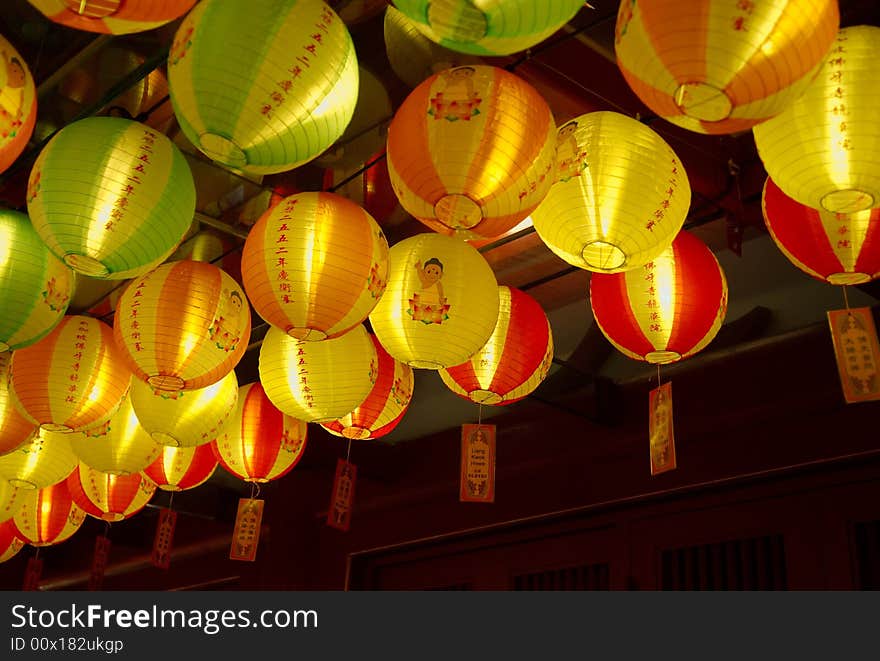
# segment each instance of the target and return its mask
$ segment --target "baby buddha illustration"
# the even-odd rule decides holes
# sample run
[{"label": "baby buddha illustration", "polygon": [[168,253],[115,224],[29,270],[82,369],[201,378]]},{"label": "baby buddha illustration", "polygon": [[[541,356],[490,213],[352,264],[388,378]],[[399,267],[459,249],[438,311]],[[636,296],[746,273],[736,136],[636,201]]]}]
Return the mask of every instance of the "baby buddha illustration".
[{"label": "baby buddha illustration", "polygon": [[471,117],[480,114],[479,107],[482,101],[480,93],[474,88],[474,78],[476,71],[473,67],[463,66],[445,71],[439,75],[441,88],[430,100],[430,107],[428,112],[435,120],[444,119],[451,122],[461,120],[470,121]]},{"label": "baby buddha illustration", "polygon": [[244,305],[240,292],[224,290],[223,295],[223,303],[209,330],[210,337],[218,348],[228,352],[235,349],[241,338],[241,311]]},{"label": "baby buddha illustration", "polygon": [[438,258],[432,257],[421,263],[417,262],[414,266],[417,272],[421,286],[409,300],[410,307],[407,311],[414,321],[419,321],[427,325],[432,324],[440,324],[449,318],[448,312],[450,307],[444,294],[441,280],[443,273],[443,264]]},{"label": "baby buddha illustration", "polygon": [[557,161],[557,176],[559,181],[564,182],[568,181],[572,178],[580,175],[587,166],[587,151],[581,151],[577,142],[576,133],[578,125],[576,121],[570,121],[561,127],[557,133],[556,157]]},{"label": "baby buddha illustration", "polygon": [[27,77],[24,67],[18,58],[9,55],[5,50],[0,49],[0,65],[3,69],[4,77],[0,77],[0,124],[0,138],[5,139],[15,137],[22,124],[22,114],[24,106],[23,98]]}]

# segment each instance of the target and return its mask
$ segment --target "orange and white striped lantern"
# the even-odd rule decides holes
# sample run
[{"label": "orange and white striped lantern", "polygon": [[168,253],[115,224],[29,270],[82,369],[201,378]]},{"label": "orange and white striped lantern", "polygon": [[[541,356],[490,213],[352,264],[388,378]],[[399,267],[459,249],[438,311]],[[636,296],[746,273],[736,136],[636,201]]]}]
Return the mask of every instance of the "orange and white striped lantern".
[{"label": "orange and white striped lantern", "polygon": [[159,456],[142,472],[156,484],[159,489],[166,491],[179,491],[192,489],[204,483],[212,477],[218,465],[218,460],[210,442],[194,447],[178,447],[164,446]]},{"label": "orange and white striped lantern", "polygon": [[880,208],[873,208],[851,213],[836,213],[803,205],[789,197],[768,177],[763,188],[762,207],[767,229],[779,249],[795,266],[812,277],[834,285],[853,285],[866,283],[880,277]]},{"label": "orange and white striped lantern", "polygon": [[630,358],[655,364],[676,362],[703,350],[714,338],[726,317],[728,294],[726,278],[714,254],[704,243],[687,231],[681,231],[668,249],[639,269],[613,274],[592,274],[590,284],[590,302],[594,318],[601,332],[620,352]]},{"label": "orange and white striped lantern", "polygon": [[19,507],[27,490],[17,487],[13,485],[5,479],[0,478],[0,522],[6,521],[12,518]]},{"label": "orange and white striped lantern", "polygon": [[225,470],[247,482],[264,483],[280,478],[289,472],[302,458],[307,438],[307,422],[282,413],[269,399],[260,381],[240,387],[237,411],[232,423],[223,434],[211,443],[217,460]]},{"label": "orange and white striped lantern", "polygon": [[16,407],[10,394],[7,381],[11,356],[11,352],[2,352],[0,356],[0,456],[13,451],[31,438],[37,430],[37,426],[32,422],[25,419]]},{"label": "orange and white striped lantern", "polygon": [[158,389],[172,392],[204,388],[219,381],[237,365],[246,350],[251,330],[250,308],[244,291],[229,275],[214,265],[190,260],[183,260],[164,264],[130,283],[120,299],[114,317],[114,337],[127,363],[137,377]]},{"label": "orange and white striped lantern", "polygon": [[5,37],[0,36],[0,89],[0,174],[8,169],[24,150],[34,131],[37,115],[37,98],[34,80],[25,60]]},{"label": "orange and white striped lantern", "polygon": [[745,130],[781,112],[804,92],[830,49],[839,26],[839,13],[837,0],[696,0],[692,2],[641,2],[622,0],[619,7],[615,35],[615,49],[618,65],[628,84],[644,103],[659,116],[686,129],[706,134],[727,134]]},{"label": "orange and white striped lantern", "polygon": [[377,354],[377,367],[375,383],[364,401],[350,413],[336,420],[320,425],[332,434],[346,438],[357,439],[375,439],[385,436],[395,429],[407,410],[412,397],[414,385],[414,377],[412,368],[390,356],[374,335],[370,335]]},{"label": "orange and white striped lantern", "polygon": [[13,486],[26,490],[33,490],[48,487],[66,479],[76,467],[79,461],[73,450],[68,434],[43,430],[38,430],[36,435],[13,451],[0,457],[0,479],[5,479]]},{"label": "orange and white striped lantern", "polygon": [[64,542],[80,529],[86,517],[86,513],[73,499],[66,480],[51,486],[29,492],[24,499],[22,505],[16,513],[13,520],[23,539],[33,547],[45,547]]},{"label": "orange and white striped lantern", "polygon": [[25,542],[22,538],[13,520],[8,520],[0,523],[0,563],[7,561],[13,557],[25,546]]},{"label": "orange and white striped lantern", "polygon": [[403,239],[391,247],[389,254],[389,280],[385,292],[369,318],[373,330],[380,343],[391,356],[414,368],[439,369],[462,363],[479,350],[489,338],[496,324],[499,306],[498,285],[494,272],[483,256],[471,245],[455,238],[436,233],[424,233]]},{"label": "orange and white striped lantern", "polygon": [[141,473],[135,473],[124,475],[115,475],[96,470],[80,463],[78,467],[65,481],[73,500],[85,513],[99,519],[111,522],[127,519],[141,511],[151,499],[156,490],[156,485],[147,477]]},{"label": "orange and white striped lantern", "polygon": [[554,180],[556,127],[551,110],[541,95],[527,82],[501,68],[485,65],[475,65],[447,69],[426,79],[409,94],[396,112],[389,129],[387,144],[387,164],[393,187],[403,208],[433,230],[465,239],[493,238],[502,235],[527,217],[544,198]]},{"label": "orange and white striped lantern", "polygon": [[52,21],[70,28],[89,32],[120,35],[152,30],[168,23],[182,16],[194,5],[196,0],[27,0],[36,8]]},{"label": "orange and white striped lantern", "polygon": [[439,371],[442,381],[456,395],[479,404],[504,405],[520,400],[535,390],[545,378],[552,363],[554,351],[552,330],[544,310],[536,300],[521,290],[499,285],[499,313],[495,329],[486,344],[466,362]]},{"label": "orange and white striped lantern", "polygon": [[13,352],[9,379],[10,389],[18,406],[27,419],[49,431],[80,431],[102,424],[117,410],[128,390],[132,373],[125,363],[123,355],[114,341],[112,328],[99,320],[83,315],[67,315],[47,336],[31,346]]},{"label": "orange and white striped lantern", "polygon": [[342,335],[364,321],[375,306],[385,289],[388,269],[388,243],[378,224],[363,208],[338,194],[326,192],[304,192],[287,197],[261,216],[249,232],[242,251],[242,274],[245,291],[256,312],[265,320],[296,339],[321,340]]}]

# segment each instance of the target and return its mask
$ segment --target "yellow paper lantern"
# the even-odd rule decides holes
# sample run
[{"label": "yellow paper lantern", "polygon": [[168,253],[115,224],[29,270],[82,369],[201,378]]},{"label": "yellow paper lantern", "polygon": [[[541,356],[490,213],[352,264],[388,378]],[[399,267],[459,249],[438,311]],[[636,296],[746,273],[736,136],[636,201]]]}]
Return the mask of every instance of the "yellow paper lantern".
[{"label": "yellow paper lantern", "polygon": [[8,369],[11,356],[10,352],[2,352],[0,356],[0,456],[13,451],[31,438],[35,433],[37,429],[35,424],[25,419],[16,407],[8,388]]},{"label": "yellow paper lantern", "polygon": [[0,457],[0,479],[6,480],[13,486],[26,490],[40,489],[51,486],[65,479],[76,467],[79,461],[72,447],[69,434],[40,430],[35,436],[12,452]]},{"label": "yellow paper lantern", "polygon": [[571,265],[595,272],[612,273],[637,268],[650,261],[669,246],[682,226],[690,208],[691,191],[687,175],[675,153],[657,133],[640,122],[616,112],[598,111],[577,117],[560,127],[557,138],[557,181],[532,216],[534,227],[541,240],[558,256]]},{"label": "yellow paper lantern", "polygon": [[125,34],[141,32],[155,29],[180,17],[192,7],[196,0],[27,0],[36,8],[52,21],[70,28],[91,32],[110,34]]},{"label": "yellow paper lantern", "polygon": [[129,518],[143,509],[151,499],[157,487],[150,479],[141,473],[134,473],[123,475],[111,474],[96,470],[81,463],[65,482],[75,503],[87,514],[101,520],[112,522]]},{"label": "yellow paper lantern", "polygon": [[361,404],[369,393],[375,381],[377,365],[376,351],[364,326],[360,324],[343,335],[319,342],[308,342],[292,338],[276,327],[270,327],[260,348],[259,359],[260,380],[267,396],[276,407],[285,414],[306,422],[327,422],[344,416]]},{"label": "yellow paper lantern", "polygon": [[481,254],[469,244],[454,238],[434,233],[426,233],[408,237],[392,246],[389,253],[389,280],[385,292],[369,318],[373,330],[381,344],[392,357],[414,368],[438,369],[462,363],[482,347],[491,335],[497,321],[499,308],[498,284],[493,271]]},{"label": "yellow paper lantern", "polygon": [[28,490],[17,487],[13,485],[4,478],[0,478],[0,522],[4,522],[12,518],[21,505],[24,497]]},{"label": "yellow paper lantern", "polygon": [[116,411],[128,390],[132,372],[126,367],[122,353],[115,344],[110,326],[96,319],[81,315],[67,315],[45,338],[30,346],[13,352],[9,382],[15,401],[26,418],[50,431],[80,431],[103,423]]},{"label": "yellow paper lantern", "polygon": [[415,88],[399,107],[389,128],[387,147],[387,165],[393,188],[403,208],[433,230],[467,239],[489,238],[499,236],[526,218],[544,198],[553,182],[556,126],[550,108],[538,92],[521,78],[498,67],[476,65],[449,69],[432,76]]},{"label": "yellow paper lantern", "polygon": [[687,2],[642,2],[622,0],[619,7],[615,35],[615,49],[618,65],[629,85],[645,104],[661,117],[684,128],[700,133],[725,134],[746,130],[782,111],[804,92],[831,46],[839,25],[838,0],[764,0],[760,1],[694,0]]},{"label": "yellow paper lantern", "polygon": [[876,65],[880,50],[880,27],[860,25],[841,29],[819,73],[801,96],[777,116],[755,127],[753,132],[759,155],[770,177],[786,195],[806,206],[838,213],[853,213],[880,206],[880,133],[877,129],[877,108],[880,98],[876,84]]},{"label": "yellow paper lantern", "polygon": [[114,337],[127,363],[138,378],[161,390],[169,391],[201,389],[219,381],[237,365],[246,350],[251,330],[250,308],[242,288],[226,273],[212,264],[185,260],[164,264],[129,284],[119,301],[114,320]]},{"label": "yellow paper lantern", "polygon": [[79,530],[86,518],[86,513],[74,502],[65,480],[46,488],[30,491],[25,497],[21,506],[14,516],[15,525],[27,543],[35,547],[45,547],[60,543],[68,539]]},{"label": "yellow paper lantern", "polygon": [[258,315],[296,339],[321,340],[342,335],[364,321],[383,293],[386,284],[388,265],[388,243],[376,221],[360,206],[335,193],[306,192],[287,197],[260,218],[248,234],[242,253],[242,273],[245,290]]},{"label": "yellow paper lantern", "polygon": [[25,542],[20,535],[21,535],[13,521],[9,520],[0,523],[0,563],[7,561],[13,557],[25,546]]},{"label": "yellow paper lantern", "polygon": [[161,453],[150,466],[144,469],[143,473],[155,483],[159,489],[166,491],[179,491],[192,489],[206,482],[214,473],[218,465],[218,461],[211,443],[206,443],[195,447],[179,447],[163,446]]},{"label": "yellow paper lantern", "polygon": [[34,81],[26,62],[6,38],[0,35],[0,174],[8,169],[26,147],[35,127],[37,115],[37,101]]},{"label": "yellow paper lantern", "polygon": [[352,116],[358,96],[358,67],[355,49],[346,26],[329,6],[320,0],[280,0],[268,3],[245,3],[222,0],[203,0],[190,12],[178,28],[168,58],[169,93],[181,130],[198,149],[222,165],[256,174],[270,174],[293,169],[317,157],[342,135]]}]

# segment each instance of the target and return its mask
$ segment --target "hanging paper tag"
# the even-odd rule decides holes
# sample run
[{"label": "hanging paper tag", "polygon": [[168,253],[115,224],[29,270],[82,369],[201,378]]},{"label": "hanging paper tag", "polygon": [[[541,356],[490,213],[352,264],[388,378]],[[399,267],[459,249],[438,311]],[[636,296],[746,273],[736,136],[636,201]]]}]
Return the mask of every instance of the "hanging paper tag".
[{"label": "hanging paper tag", "polygon": [[349,531],[352,511],[357,468],[354,464],[340,458],[338,459],[327,519],[327,525],[343,531]]},{"label": "hanging paper tag", "polygon": [[494,502],[495,488],[495,465],[496,425],[462,424],[461,440],[460,502]]},{"label": "hanging paper tag", "polygon": [[91,591],[100,590],[102,586],[108,557],[111,544],[109,538],[103,535],[98,535],[96,540],[91,571],[87,589]]},{"label": "hanging paper tag", "polygon": [[43,559],[36,557],[31,557],[28,561],[26,568],[22,589],[24,591],[35,591],[39,590],[39,586],[43,564]]},{"label": "hanging paper tag", "polygon": [[251,561],[255,560],[259,540],[264,501],[260,499],[240,498],[238,507],[229,558],[233,560]]},{"label": "hanging paper tag", "polygon": [[848,404],[880,399],[880,375],[877,370],[880,363],[880,349],[873,317],[869,307],[827,311],[839,374],[845,400]]},{"label": "hanging paper tag", "polygon": [[169,508],[163,508],[159,510],[159,514],[152,552],[151,559],[153,565],[159,568],[168,569],[170,565],[170,554],[176,521],[177,513]]},{"label": "hanging paper tag", "polygon": [[673,427],[673,411],[671,387],[671,382],[667,382],[649,392],[649,400],[650,469],[653,476],[676,468],[676,458]]}]

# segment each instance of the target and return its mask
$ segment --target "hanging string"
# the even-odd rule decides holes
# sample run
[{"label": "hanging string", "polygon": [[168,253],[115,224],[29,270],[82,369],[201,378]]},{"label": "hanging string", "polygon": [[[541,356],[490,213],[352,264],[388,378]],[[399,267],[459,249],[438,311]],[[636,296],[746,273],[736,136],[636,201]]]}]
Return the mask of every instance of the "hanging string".
[{"label": "hanging string", "polygon": [[251,482],[251,493],[250,500],[255,500],[260,492],[260,488],[259,484],[255,482]]},{"label": "hanging string", "polygon": [[109,539],[110,526],[110,522],[105,520],[105,524],[104,535],[103,535],[105,538]]},{"label": "hanging string", "polygon": [[350,463],[350,455],[351,451],[352,439],[350,438],[349,437],[346,455],[346,464]]},{"label": "hanging string", "polygon": [[482,417],[482,402],[478,403],[478,425],[481,425]]},{"label": "hanging string", "polygon": [[35,546],[35,551],[33,557],[34,560],[38,560],[39,558],[39,552],[40,554],[41,547],[37,546],[36,548]]},{"label": "hanging string", "polygon": [[170,494],[168,506],[168,509],[171,510],[173,509],[173,503],[175,492],[171,490]]},{"label": "hanging string", "polygon": [[843,294],[845,305],[846,310],[850,311],[850,307],[848,299],[847,286],[844,284],[842,287]]},{"label": "hanging string", "polygon": [[659,363],[656,365],[657,369],[657,386],[658,388],[662,385],[661,380],[660,369],[660,365]]}]

